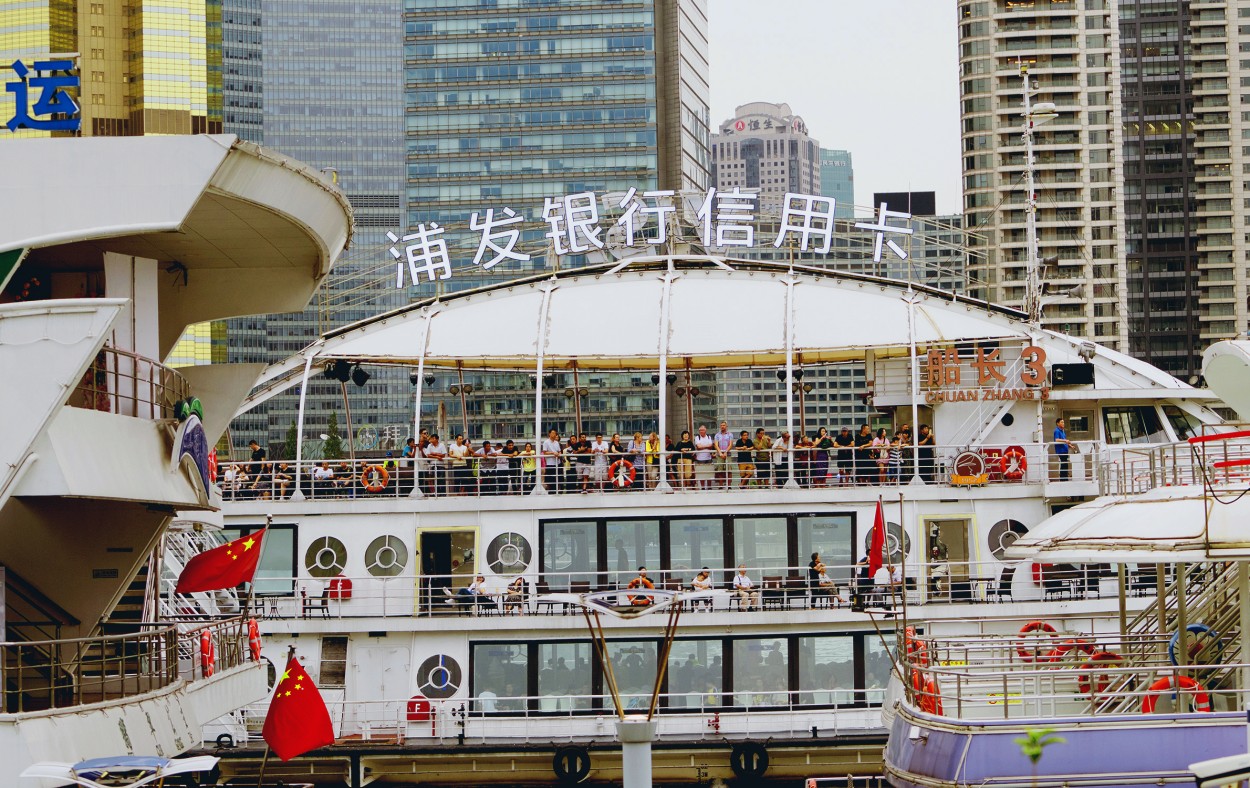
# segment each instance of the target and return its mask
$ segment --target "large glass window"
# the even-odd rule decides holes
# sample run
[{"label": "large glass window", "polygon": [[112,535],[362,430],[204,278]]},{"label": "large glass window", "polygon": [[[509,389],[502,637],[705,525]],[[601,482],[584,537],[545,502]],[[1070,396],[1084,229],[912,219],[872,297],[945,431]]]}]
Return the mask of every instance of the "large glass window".
[{"label": "large glass window", "polygon": [[888,650],[881,638],[872,636],[864,636],[864,684],[866,695],[862,700],[872,705],[881,705],[884,700],[885,692],[893,667],[893,661],[891,657],[892,649]]},{"label": "large glass window", "polygon": [[522,711],[525,707],[523,698],[528,695],[527,684],[528,647],[521,644],[490,643],[475,645],[473,649],[473,690],[478,700],[476,710],[481,712],[510,711]]},{"label": "large glass window", "polygon": [[800,702],[806,704],[850,704],[855,702],[854,636],[831,636],[827,637],[799,637],[799,678]]},{"label": "large glass window", "polygon": [[606,540],[609,547],[608,562],[611,581],[620,585],[626,584],[636,575],[638,566],[646,566],[657,577],[661,568],[660,551],[660,524],[658,520],[635,520],[611,521],[606,523]]},{"label": "large glass window", "polygon": [[735,555],[735,564],[745,564],[750,571],[768,570],[769,574],[784,575],[788,562],[787,517],[736,517],[734,521]]},{"label": "large glass window", "polygon": [[699,518],[697,519],[676,519],[669,522],[670,565],[673,572],[685,572],[696,571],[705,565],[715,570],[724,567],[724,546],[723,521],[719,518]]},{"label": "large glass window", "polygon": [[562,711],[591,708],[592,682],[591,666],[592,650],[591,643],[549,643],[539,644],[539,655],[538,690],[540,711]]},{"label": "large glass window", "polygon": [[1107,443],[1113,444],[1165,442],[1167,439],[1154,406],[1104,407],[1104,422]]},{"label": "large glass window", "polygon": [[784,706],[788,704],[789,673],[786,640],[782,638],[766,638],[762,639],[739,639],[733,641],[733,677],[734,705],[747,707]]},{"label": "large glass window", "polygon": [[552,588],[567,588],[570,582],[577,581],[595,583],[595,572],[598,562],[598,530],[596,521],[571,521],[545,524],[543,531],[543,567],[546,574],[545,579]]},{"label": "large glass window", "polygon": [[609,642],[608,649],[618,690],[623,705],[632,711],[645,713],[648,709],[657,673],[657,656],[655,643],[650,641],[626,641],[622,642]]},{"label": "large glass window", "polygon": [[850,579],[855,558],[853,554],[854,545],[853,522],[851,516],[801,515],[797,518],[798,555],[800,563],[805,563],[813,553],[819,553],[831,579],[844,584]]},{"label": "large glass window", "polygon": [[667,673],[668,708],[680,709],[706,708],[719,705],[722,692],[723,672],[722,641],[702,640],[698,641],[678,641],[673,644],[669,654]]},{"label": "large glass window", "polygon": [[[295,544],[295,526],[270,526],[265,536],[263,548],[255,577],[255,594],[260,595],[293,595],[295,588],[296,567]],[[223,528],[222,533],[226,539],[232,541],[244,535],[260,531],[264,526],[254,526],[238,528]]]}]

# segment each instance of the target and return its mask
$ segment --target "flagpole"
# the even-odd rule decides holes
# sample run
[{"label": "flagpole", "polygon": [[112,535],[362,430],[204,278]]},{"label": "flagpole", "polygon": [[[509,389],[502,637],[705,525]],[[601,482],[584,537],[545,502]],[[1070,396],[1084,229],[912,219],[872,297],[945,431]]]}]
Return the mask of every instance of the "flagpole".
[{"label": "flagpole", "polygon": [[[901,489],[899,495],[900,517],[900,539],[901,561],[902,593],[902,613],[903,629],[905,633],[908,625],[906,586],[907,575],[906,568],[906,546],[907,542],[906,523],[904,512],[904,495]],[[917,580],[921,579],[918,573]]]}]

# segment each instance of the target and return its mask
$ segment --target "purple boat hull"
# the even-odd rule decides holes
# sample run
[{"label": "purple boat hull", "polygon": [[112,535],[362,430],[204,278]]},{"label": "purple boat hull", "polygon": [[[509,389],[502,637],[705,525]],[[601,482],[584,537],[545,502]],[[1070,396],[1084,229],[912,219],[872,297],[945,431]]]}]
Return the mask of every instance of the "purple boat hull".
[{"label": "purple boat hull", "polygon": [[[1188,765],[1203,760],[1247,752],[1247,727],[1244,713],[1164,714],[1010,720],[956,720],[931,716],[899,704],[885,752],[886,778],[896,788],[958,788],[993,785],[1002,788],[1054,788],[1083,785],[1104,788],[1148,788],[1166,783],[1194,784]],[[1067,741],[1047,747],[1034,775],[1032,766],[1014,741],[1028,729],[1049,728]]]}]

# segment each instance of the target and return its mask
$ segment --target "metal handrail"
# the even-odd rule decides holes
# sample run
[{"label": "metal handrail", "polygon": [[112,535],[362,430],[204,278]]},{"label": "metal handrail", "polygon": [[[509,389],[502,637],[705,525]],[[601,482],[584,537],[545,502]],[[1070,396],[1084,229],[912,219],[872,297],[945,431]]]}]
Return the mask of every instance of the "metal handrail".
[{"label": "metal handrail", "polygon": [[99,352],[73,390],[67,404],[73,407],[152,419],[173,418],[175,403],[191,396],[191,385],[179,372],[157,361],[123,349],[105,346]]}]

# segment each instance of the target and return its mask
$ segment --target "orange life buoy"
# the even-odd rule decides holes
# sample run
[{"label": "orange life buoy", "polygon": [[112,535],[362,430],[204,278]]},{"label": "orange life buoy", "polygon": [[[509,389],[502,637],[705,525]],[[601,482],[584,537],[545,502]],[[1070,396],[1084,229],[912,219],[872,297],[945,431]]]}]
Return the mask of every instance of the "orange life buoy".
[{"label": "orange life buoy", "polygon": [[[1035,632],[1043,632],[1054,638],[1057,632],[1053,626],[1045,622],[1033,621],[1021,628],[1020,633],[1023,637]],[[1019,640],[1016,650],[1021,659],[1026,662],[1033,662],[1042,658],[1041,648],[1037,647],[1031,650],[1026,648],[1024,637]]]},{"label": "orange life buoy", "polygon": [[384,467],[380,465],[366,466],[361,475],[361,483],[368,492],[373,493],[378,493],[384,490],[389,482],[389,471]]},{"label": "orange life buoy", "polygon": [[1011,446],[1006,449],[1001,456],[999,461],[1001,474],[1006,479],[1016,481],[1024,477],[1028,465],[1026,456],[1022,448],[1015,446]]},{"label": "orange life buoy", "polygon": [[253,662],[259,662],[261,657],[262,646],[257,622],[254,618],[248,620],[249,648]]},{"label": "orange life buoy", "polygon": [[633,464],[627,460],[623,459],[619,459],[610,466],[609,473],[613,485],[623,489],[631,487],[636,477],[636,471]]},{"label": "orange life buoy", "polygon": [[1080,638],[1072,638],[1064,641],[1051,650],[1049,653],[1039,659],[1042,662],[1059,662],[1072,651],[1083,653],[1088,656],[1094,654],[1095,650],[1093,645],[1090,641]]},{"label": "orange life buoy", "polygon": [[925,642],[917,641],[916,646],[911,655],[914,664],[920,667],[928,667],[930,663]]},{"label": "orange life buoy", "polygon": [[[644,606],[652,604],[652,598],[650,594],[627,594],[627,598],[631,605]],[[646,580],[640,582],[639,577],[634,580],[626,587],[629,589],[638,589],[646,591],[653,590],[655,586]]]},{"label": "orange life buoy", "polygon": [[1079,666],[1080,675],[1078,679],[1078,688],[1081,694],[1098,693],[1104,693],[1112,682],[1111,675],[1103,673],[1095,673],[1099,666],[1106,667],[1119,667],[1124,665],[1124,659],[1118,653],[1102,651],[1094,654],[1085,662]]},{"label": "orange life buoy", "polygon": [[1159,698],[1163,693],[1176,688],[1193,696],[1193,711],[1207,713],[1212,711],[1210,696],[1199,682],[1192,678],[1185,676],[1176,677],[1165,677],[1158,680],[1149,687],[1148,694],[1143,698],[1142,707],[1142,713],[1153,713]]},{"label": "orange life buoy", "polygon": [[214,674],[215,666],[215,657],[214,646],[210,631],[206,629],[202,631],[200,643],[201,659],[201,665],[204,678],[209,678]]}]

